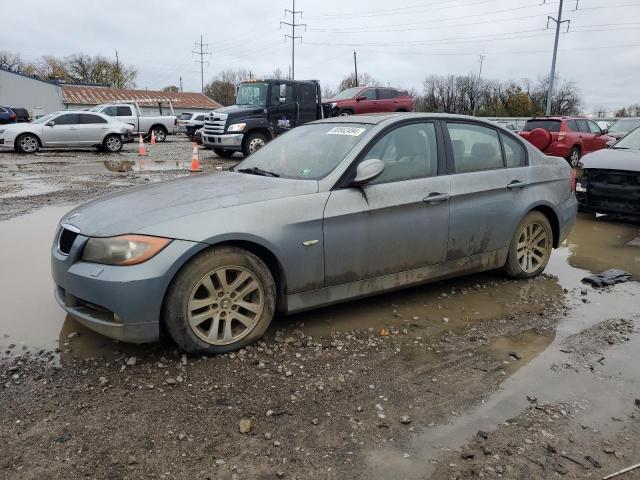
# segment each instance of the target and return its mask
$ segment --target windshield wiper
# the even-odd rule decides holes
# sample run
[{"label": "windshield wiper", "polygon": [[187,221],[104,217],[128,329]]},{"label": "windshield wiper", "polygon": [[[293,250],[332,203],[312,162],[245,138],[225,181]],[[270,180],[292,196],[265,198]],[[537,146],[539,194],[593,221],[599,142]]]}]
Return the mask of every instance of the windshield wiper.
[{"label": "windshield wiper", "polygon": [[631,149],[628,147],[622,147],[616,146],[612,146],[611,149],[616,149],[627,150]]},{"label": "windshield wiper", "polygon": [[257,167],[253,167],[249,168],[246,168],[237,170],[238,172],[245,173],[269,177],[280,177],[280,175],[273,172],[268,171],[261,169]]}]

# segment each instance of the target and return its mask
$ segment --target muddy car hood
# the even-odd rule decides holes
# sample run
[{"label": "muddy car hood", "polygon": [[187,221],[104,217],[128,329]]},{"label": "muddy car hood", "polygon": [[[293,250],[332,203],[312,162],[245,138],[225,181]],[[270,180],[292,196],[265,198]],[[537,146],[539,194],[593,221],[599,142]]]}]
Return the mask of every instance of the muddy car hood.
[{"label": "muddy car hood", "polygon": [[[215,210],[281,198],[299,196],[318,192],[318,185],[316,181],[274,178],[230,172],[221,172],[176,179],[146,186],[130,189],[95,200],[72,210],[61,219],[61,223],[72,225],[80,229],[81,234],[86,236],[107,237],[126,234],[145,232],[153,234],[153,226],[175,219],[211,211],[211,221],[215,223]],[[190,240],[189,232],[182,232],[179,238]]]},{"label": "muddy car hood", "polygon": [[640,151],[636,150],[627,150],[611,148],[612,149],[602,149],[584,156],[581,161],[584,168],[640,171]]}]

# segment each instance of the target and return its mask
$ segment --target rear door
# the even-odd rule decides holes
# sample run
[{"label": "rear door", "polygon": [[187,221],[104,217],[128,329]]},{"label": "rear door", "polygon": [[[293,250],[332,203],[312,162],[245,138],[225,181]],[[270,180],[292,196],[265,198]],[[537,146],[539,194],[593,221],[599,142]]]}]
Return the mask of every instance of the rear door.
[{"label": "rear door", "polygon": [[577,119],[576,122],[579,132],[578,136],[582,144],[582,155],[592,152],[594,148],[594,141],[595,135],[591,133],[587,120],[581,119]]},{"label": "rear door", "polygon": [[65,145],[72,146],[80,145],[80,139],[78,134],[79,120],[79,115],[75,113],[64,113],[53,119],[54,125],[52,126],[44,125],[42,131],[44,145],[59,146]]},{"label": "rear door", "polygon": [[398,109],[399,103],[397,99],[397,91],[393,89],[386,88],[378,89],[379,100],[378,101],[379,110],[377,111],[384,112],[394,112]]},{"label": "rear door", "polygon": [[270,103],[268,110],[269,121],[275,134],[281,134],[292,128],[297,127],[297,109],[294,85],[290,82],[284,81],[280,83],[271,84]]},{"label": "rear door", "polygon": [[[526,151],[518,140],[487,125],[470,122],[446,121],[445,136],[448,142],[448,170],[451,174],[450,224],[447,257],[448,261],[494,252],[500,257],[501,250],[508,246],[517,226],[525,214],[527,188],[530,184],[530,172],[526,164]],[[509,154],[504,156],[503,150]]]},{"label": "rear door", "polygon": [[449,177],[444,172],[443,140],[438,123],[426,121],[398,126],[375,141],[361,159],[381,159],[385,164],[385,170],[379,178],[364,187],[346,187],[333,190],[326,205],[324,219],[325,285],[333,285],[391,274],[444,262],[447,246],[449,214]]},{"label": "rear door", "polygon": [[297,86],[298,112],[297,125],[301,125],[308,122],[313,121],[318,119],[318,90],[316,84],[312,83],[299,83]]},{"label": "rear door", "polygon": [[138,118],[133,111],[131,106],[127,105],[122,105],[115,107],[109,107],[116,109],[116,115],[109,115],[114,117],[118,120],[124,123],[130,124],[134,127],[134,131],[136,131],[138,126]]}]

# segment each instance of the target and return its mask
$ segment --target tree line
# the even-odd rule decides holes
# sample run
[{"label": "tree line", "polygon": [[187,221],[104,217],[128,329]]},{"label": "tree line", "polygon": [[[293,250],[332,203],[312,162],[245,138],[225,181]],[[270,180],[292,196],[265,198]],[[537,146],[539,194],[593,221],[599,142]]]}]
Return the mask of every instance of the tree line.
[{"label": "tree line", "polygon": [[0,51],[0,68],[35,77],[44,80],[52,80],[67,83],[83,83],[105,85],[112,88],[133,88],[138,74],[136,67],[127,66],[101,55],[90,55],[82,53],[77,53],[64,57],[59,57],[51,55],[44,55],[32,62],[24,60],[20,54],[8,51]]}]

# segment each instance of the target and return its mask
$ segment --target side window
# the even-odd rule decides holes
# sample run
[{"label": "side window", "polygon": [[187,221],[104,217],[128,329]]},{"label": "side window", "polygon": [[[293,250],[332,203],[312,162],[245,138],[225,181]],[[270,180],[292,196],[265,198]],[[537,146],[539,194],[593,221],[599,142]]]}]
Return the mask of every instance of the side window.
[{"label": "side window", "polygon": [[572,132],[579,132],[578,126],[575,120],[569,120],[567,123],[567,124],[569,128]]},{"label": "side window", "polygon": [[315,104],[317,101],[316,86],[312,84],[299,84],[298,89],[299,87],[299,99],[300,103],[305,104]]},{"label": "side window", "polygon": [[493,129],[478,125],[472,124],[447,123],[448,132],[451,139],[455,168],[455,173],[462,173],[476,171],[495,169],[504,167],[500,145],[497,132]]},{"label": "side window", "polygon": [[[271,105],[276,106],[282,103],[288,104],[294,102],[293,90],[293,86],[289,84],[273,84],[271,87]],[[285,99],[285,102],[280,102],[281,97]]]},{"label": "side window", "polygon": [[5,109],[1,107],[0,108],[0,113],[7,113],[9,112]]},{"label": "side window", "polygon": [[194,121],[204,121],[204,115],[200,115],[196,117],[195,117]]},{"label": "side window", "polygon": [[54,121],[56,125],[74,125],[79,124],[79,121],[78,114],[62,114],[54,119],[53,122]]},{"label": "side window", "polygon": [[388,133],[377,142],[366,155],[364,159],[379,159],[385,163],[385,169],[381,176],[371,184],[379,184],[433,176],[437,175],[438,167],[437,142],[436,138],[435,127],[433,123],[417,123],[399,127]]},{"label": "side window", "polygon": [[114,106],[107,106],[109,107],[105,107],[100,113],[102,113],[108,116],[117,116],[118,114],[118,107]]},{"label": "side window", "polygon": [[507,135],[500,133],[504,149],[506,166],[509,167],[518,167],[526,165],[526,152],[524,147],[520,143],[520,142]]},{"label": "side window", "polygon": [[84,124],[103,124],[108,123],[107,120],[97,115],[89,114],[80,114],[79,117],[79,123]]},{"label": "side window", "polygon": [[591,133],[593,133],[599,135],[602,133],[600,128],[598,125],[591,121],[589,121],[587,122]]},{"label": "side window", "polygon": [[365,100],[376,100],[377,98],[376,93],[376,89],[368,89],[363,92],[362,92],[357,96],[363,96],[367,99]]},{"label": "side window", "polygon": [[588,124],[586,120],[576,120],[576,122],[578,126],[579,131],[583,133],[590,133],[590,130]]},{"label": "side window", "polygon": [[396,91],[391,89],[379,89],[379,99],[392,99],[396,98]]},{"label": "side window", "polygon": [[[118,106],[117,109],[117,116],[132,116],[131,108],[128,106]],[[110,107],[108,108],[112,108],[114,107]]]}]

